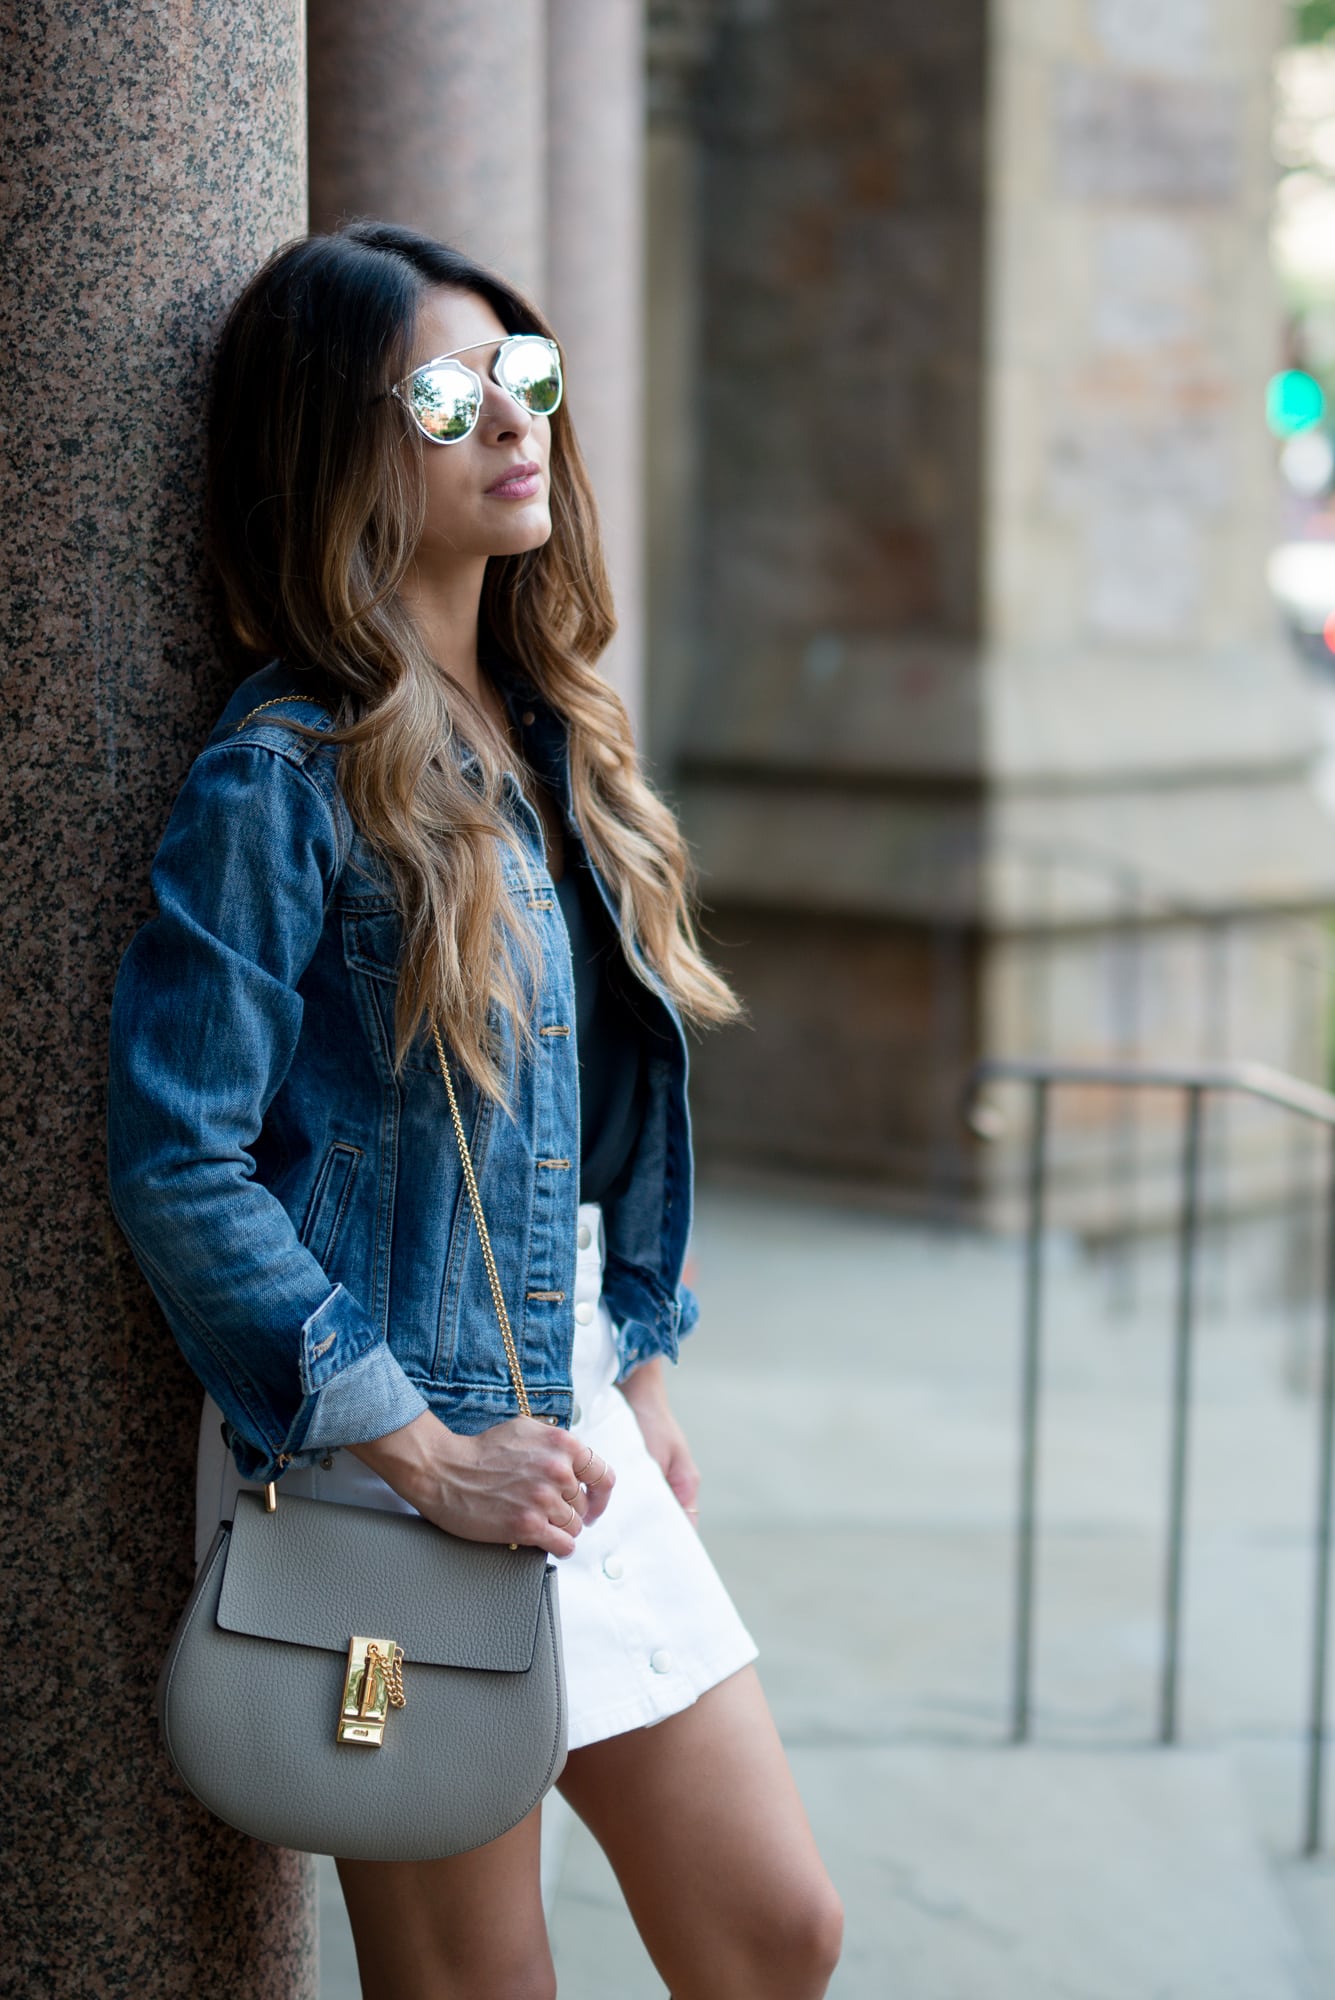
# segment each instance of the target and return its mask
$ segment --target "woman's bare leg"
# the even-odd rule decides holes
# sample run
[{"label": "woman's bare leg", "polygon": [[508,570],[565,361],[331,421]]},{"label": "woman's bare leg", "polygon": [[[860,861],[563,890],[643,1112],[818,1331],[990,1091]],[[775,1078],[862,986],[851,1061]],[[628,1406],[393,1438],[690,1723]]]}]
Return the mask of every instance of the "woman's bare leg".
[{"label": "woman's bare leg", "polygon": [[708,1691],[691,1707],[651,1727],[630,1731],[571,1752],[558,1787],[607,1853],[645,1946],[675,2000],[817,2000],[825,1994],[842,1943],[843,1909],[821,1861],[754,1665],[748,1666]]},{"label": "woman's bare leg", "polygon": [[353,1932],[363,1993],[368,1996],[392,1995],[394,2000],[454,2000],[454,1995],[491,2000],[553,2000],[556,1988],[541,1899],[540,1876],[540,1809],[535,1809],[516,1828],[480,1849],[440,1862],[396,1863],[339,1860],[337,1865]]}]

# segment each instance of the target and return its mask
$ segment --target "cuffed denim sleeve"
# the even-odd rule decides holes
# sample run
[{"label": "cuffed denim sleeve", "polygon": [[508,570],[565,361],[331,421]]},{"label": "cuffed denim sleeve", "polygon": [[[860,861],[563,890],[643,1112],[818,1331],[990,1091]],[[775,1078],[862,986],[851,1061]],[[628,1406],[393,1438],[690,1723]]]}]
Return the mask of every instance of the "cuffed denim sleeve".
[{"label": "cuffed denim sleeve", "polygon": [[638,1317],[633,1310],[617,1323],[618,1355],[617,1384],[622,1383],[645,1362],[657,1358],[667,1358],[675,1364],[679,1358],[680,1343],[697,1325],[700,1312],[698,1297],[692,1289],[680,1281],[676,1287],[675,1300],[670,1308],[648,1319]]},{"label": "cuffed denim sleeve", "polygon": [[152,871],[157,912],[133,939],[120,965],[111,1012],[107,1137],[111,1205],[189,1363],[222,1410],[246,1477],[274,1478],[283,1462],[319,1448],[365,1441],[408,1423],[428,1407],[390,1350],[380,1327],[343,1285],[333,1284],[276,1196],[255,1177],[254,1142],[293,1059],[304,1010],[298,984],[316,949],[344,857],[335,802],[299,760],[261,739],[212,744],[197,758],[178,797]]}]

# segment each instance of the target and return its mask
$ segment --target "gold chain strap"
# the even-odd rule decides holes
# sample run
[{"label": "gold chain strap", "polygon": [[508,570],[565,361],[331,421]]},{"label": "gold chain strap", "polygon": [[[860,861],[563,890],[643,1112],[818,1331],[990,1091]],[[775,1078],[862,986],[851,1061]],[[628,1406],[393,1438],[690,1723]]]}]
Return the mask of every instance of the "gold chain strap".
[{"label": "gold chain strap", "polygon": [[[403,1685],[403,1650],[391,1642],[389,1659],[385,1664],[385,1680],[388,1700],[391,1706],[401,1709],[407,1705]],[[364,1687],[368,1689],[373,1687],[376,1668],[383,1664],[378,1644],[373,1640],[367,1645],[364,1666]]]},{"label": "gold chain strap", "polygon": [[253,708],[233,726],[233,733],[243,727],[257,714],[269,708],[294,701],[301,702],[326,708],[326,704],[314,697],[306,697],[295,693],[269,699]]},{"label": "gold chain strap", "polygon": [[438,1026],[432,1021],[432,1032],[447,1090],[450,1109],[470,1202],[477,1228],[512,1381],[522,1414],[527,1417],[532,1414],[504,1301],[473,1167],[450,1071]]}]

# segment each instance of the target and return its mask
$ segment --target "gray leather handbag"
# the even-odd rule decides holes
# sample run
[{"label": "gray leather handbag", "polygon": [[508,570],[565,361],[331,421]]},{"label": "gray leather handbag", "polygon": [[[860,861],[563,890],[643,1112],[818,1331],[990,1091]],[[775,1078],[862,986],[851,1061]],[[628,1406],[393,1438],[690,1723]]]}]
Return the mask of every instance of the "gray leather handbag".
[{"label": "gray leather handbag", "polygon": [[[440,1859],[487,1843],[520,1822],[554,1783],[565,1763],[567,1723],[556,1567],[542,1549],[465,1541],[416,1516],[277,1495],[275,1486],[237,1496],[234,1520],[221,1524],[173,1638],[159,1681],[158,1714],[168,1754],[185,1784],[218,1818],[273,1845],[353,1859]],[[467,1186],[520,1411],[531,1415],[443,1044],[433,1028]]]}]

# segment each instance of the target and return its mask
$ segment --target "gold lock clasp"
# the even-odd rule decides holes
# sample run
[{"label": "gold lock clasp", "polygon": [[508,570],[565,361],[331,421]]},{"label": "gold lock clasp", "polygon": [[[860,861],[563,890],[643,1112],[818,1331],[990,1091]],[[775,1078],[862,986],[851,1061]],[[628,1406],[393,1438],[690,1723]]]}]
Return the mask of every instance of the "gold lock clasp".
[{"label": "gold lock clasp", "polygon": [[402,1708],[406,1705],[402,1679],[403,1653],[392,1639],[353,1636],[350,1642],[336,1742],[381,1748],[390,1707]]}]

